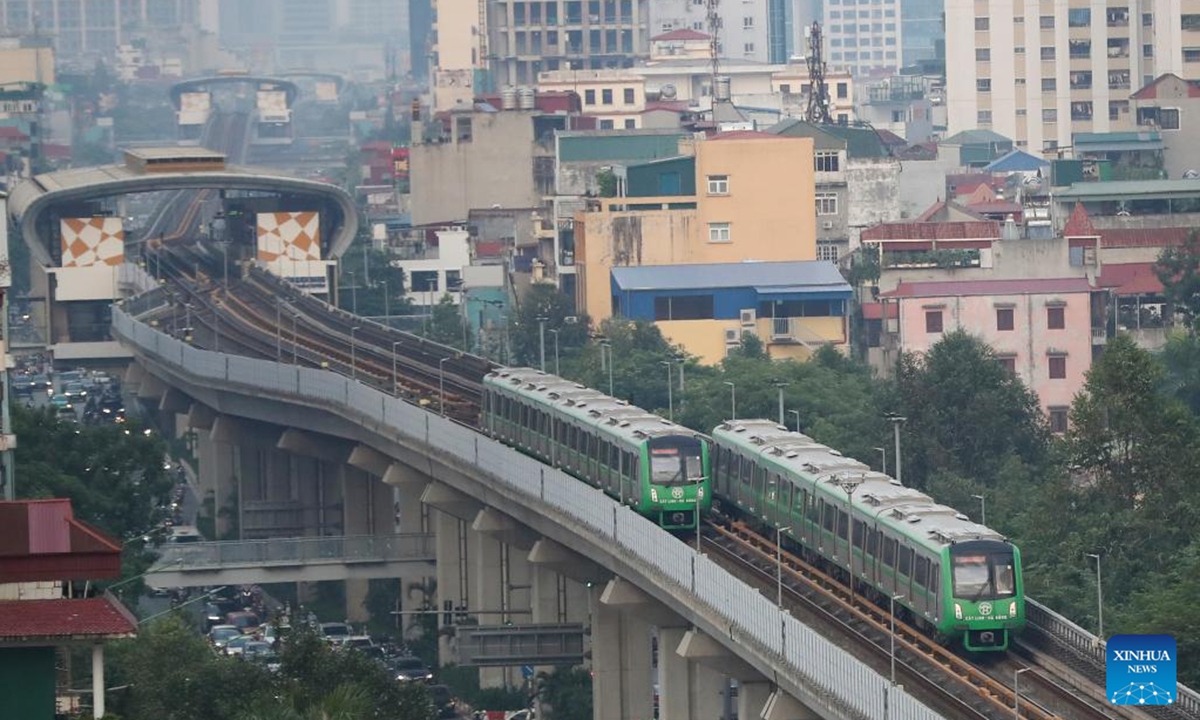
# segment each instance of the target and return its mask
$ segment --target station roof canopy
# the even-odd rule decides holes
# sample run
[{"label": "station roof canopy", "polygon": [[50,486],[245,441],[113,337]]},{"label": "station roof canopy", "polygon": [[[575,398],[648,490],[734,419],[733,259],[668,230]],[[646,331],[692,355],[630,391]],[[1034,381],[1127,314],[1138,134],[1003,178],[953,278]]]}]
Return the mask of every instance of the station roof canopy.
[{"label": "station roof canopy", "polygon": [[201,92],[213,85],[246,84],[256,85],[259,90],[281,90],[285,92],[288,106],[292,105],[299,92],[299,88],[295,82],[284,78],[235,74],[193,78],[180,81],[171,86],[170,93],[172,101],[176,108],[180,108],[181,98],[184,93],[195,92]]},{"label": "station roof canopy", "polygon": [[619,267],[611,269],[614,284],[620,291],[664,291],[679,290],[753,288],[761,294],[842,293],[848,298],[852,290],[834,264],[824,261],[793,261],[789,262],[752,262],[633,267]]},{"label": "station roof canopy", "polygon": [[1069,188],[1056,191],[1053,196],[1059,200],[1079,200],[1084,202],[1119,201],[1134,199],[1187,199],[1200,197],[1200,179],[1180,179],[1176,180],[1141,180],[1073,183]]}]

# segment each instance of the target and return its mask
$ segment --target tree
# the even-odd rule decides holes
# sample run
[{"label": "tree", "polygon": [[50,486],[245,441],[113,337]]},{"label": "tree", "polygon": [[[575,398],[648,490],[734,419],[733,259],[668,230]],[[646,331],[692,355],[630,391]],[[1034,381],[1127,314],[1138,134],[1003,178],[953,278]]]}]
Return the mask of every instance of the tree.
[{"label": "tree", "polygon": [[472,335],[469,324],[463,317],[459,305],[455,304],[449,294],[444,294],[436,305],[432,307],[430,318],[425,336],[435,342],[462,350],[469,350],[471,346],[471,339]]},{"label": "tree", "polygon": [[1178,681],[1194,688],[1200,681],[1200,663],[1196,662],[1200,655],[1200,607],[1195,601],[1200,589],[1200,542],[1194,542],[1175,557],[1168,575],[1131,598],[1127,609],[1119,616],[1121,625],[1125,631],[1148,634],[1171,634],[1176,638],[1178,657]]},{"label": "tree", "polygon": [[904,354],[897,366],[895,411],[908,418],[903,428],[904,484],[924,488],[935,472],[953,474],[991,487],[997,484],[1012,457],[1031,467],[1043,467],[1048,461],[1048,430],[1036,396],[1000,364],[990,347],[976,338],[960,331],[949,333],[922,356]]},{"label": "tree", "polygon": [[1163,285],[1168,307],[1168,314],[1175,313],[1181,314],[1190,332],[1195,332],[1195,325],[1200,318],[1200,231],[1190,231],[1181,246],[1163,249],[1155,265],[1155,273]]},{"label": "tree", "polygon": [[[685,355],[681,349],[670,345],[656,325],[642,321],[629,321],[618,318],[610,318],[601,323],[598,330],[609,345],[609,350],[604,350],[599,343],[591,343],[564,367],[564,374],[588,386],[608,392],[610,375],[613,382],[613,394],[641,407],[667,415],[669,399],[667,389],[667,370],[663,363],[669,361],[675,362]],[[678,367],[673,367],[672,375],[676,388],[678,383]],[[694,362],[688,362],[685,377],[696,367]],[[607,365],[610,359],[612,363],[611,374]]]},{"label": "tree", "polygon": [[[527,291],[510,321],[509,332],[515,363],[537,367],[540,361],[543,323],[546,334],[547,357],[552,360],[547,369],[552,370],[553,339],[549,330],[557,330],[560,353],[574,351],[583,345],[587,338],[587,319],[576,317],[572,301],[551,283],[534,283]],[[573,322],[567,322],[568,318],[575,318]]]},{"label": "tree", "polygon": [[590,720],[593,716],[592,678],[589,672],[580,668],[561,668],[553,673],[544,673],[539,675],[540,691],[540,698],[543,704],[549,706],[549,720]]},{"label": "tree", "polygon": [[1162,353],[1161,359],[1165,372],[1164,379],[1166,392],[1183,402],[1191,411],[1193,415],[1200,415],[1200,336],[1194,333],[1178,334],[1170,335]]}]

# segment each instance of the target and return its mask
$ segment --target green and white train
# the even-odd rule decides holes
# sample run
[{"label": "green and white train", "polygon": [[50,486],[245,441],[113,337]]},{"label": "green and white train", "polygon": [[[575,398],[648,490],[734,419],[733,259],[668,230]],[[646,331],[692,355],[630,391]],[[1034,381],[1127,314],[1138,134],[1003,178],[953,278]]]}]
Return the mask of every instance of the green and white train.
[{"label": "green and white train", "polygon": [[493,437],[601,489],[668,530],[694,530],[711,503],[708,441],[701,435],[634,406],[562,378],[528,368],[499,368],[484,378],[481,417],[482,428]]},{"label": "green and white train", "polygon": [[1025,601],[1019,549],[999,534],[947,506],[936,504],[930,497],[804,436],[766,420],[735,420],[722,424],[713,432],[713,493],[734,511],[776,529],[804,550],[804,554],[845,576],[853,574],[855,585],[884,604],[893,596],[911,620],[928,631],[962,642],[969,651],[1005,651],[1012,635],[1025,625]]}]

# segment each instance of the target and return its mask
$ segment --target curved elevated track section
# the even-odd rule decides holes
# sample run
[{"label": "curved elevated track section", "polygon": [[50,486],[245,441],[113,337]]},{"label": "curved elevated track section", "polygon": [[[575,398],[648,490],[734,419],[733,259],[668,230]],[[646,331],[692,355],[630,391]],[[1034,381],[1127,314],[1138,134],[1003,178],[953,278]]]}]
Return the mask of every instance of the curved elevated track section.
[{"label": "curved elevated track section", "polygon": [[[334,370],[385,392],[445,414],[463,424],[477,429],[482,378],[495,367],[490,361],[352,315],[331,306],[258,269],[222,264],[221,256],[199,243],[179,243],[157,250],[157,266],[166,283],[154,292],[166,296],[141,305],[151,308],[140,319],[202,348]],[[895,622],[896,681],[948,718],[1001,720],[1014,717],[1019,685],[1019,718],[1039,719],[1200,720],[1200,697],[1182,687],[1178,704],[1153,708],[1116,707],[1105,702],[1103,646],[1091,635],[1032,600],[1028,609],[1029,626],[1014,649],[1002,656],[969,657],[922,634],[898,615]],[[892,620],[887,606],[854,591],[791,547],[777,548],[772,538],[743,523],[716,514],[699,539],[709,557],[771,599],[779,592],[783,606],[823,635],[854,652],[886,677],[891,672]]]}]

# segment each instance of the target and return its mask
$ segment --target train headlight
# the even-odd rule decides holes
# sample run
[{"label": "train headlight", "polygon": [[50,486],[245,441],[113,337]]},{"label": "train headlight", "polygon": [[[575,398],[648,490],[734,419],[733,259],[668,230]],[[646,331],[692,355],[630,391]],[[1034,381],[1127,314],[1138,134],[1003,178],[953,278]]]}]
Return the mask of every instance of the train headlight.
[{"label": "train headlight", "polygon": [[657,489],[655,488],[651,488],[651,498],[653,502],[658,502],[658,496]]},{"label": "train headlight", "polygon": [[1015,617],[1017,613],[1017,604],[1015,601],[1011,601],[1009,607],[1009,613],[1010,617]]},{"label": "train headlight", "polygon": [[698,487],[697,492],[697,498],[701,500],[704,496],[704,491],[703,487]]},{"label": "train headlight", "polygon": [[960,604],[955,603],[954,607],[956,619],[960,620],[963,619],[963,614],[962,609]]}]

